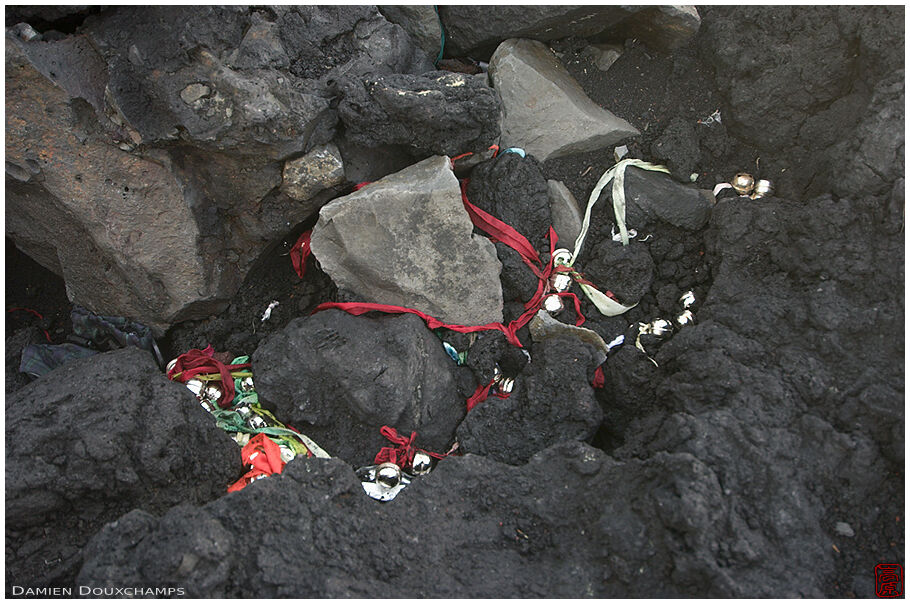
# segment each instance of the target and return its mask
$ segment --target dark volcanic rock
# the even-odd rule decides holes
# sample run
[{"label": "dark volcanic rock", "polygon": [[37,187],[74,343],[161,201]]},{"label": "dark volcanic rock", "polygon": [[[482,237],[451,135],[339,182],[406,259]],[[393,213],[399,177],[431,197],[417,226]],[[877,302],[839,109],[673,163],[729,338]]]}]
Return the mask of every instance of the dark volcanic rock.
[{"label": "dark volcanic rock", "polygon": [[560,337],[533,344],[531,361],[516,378],[512,395],[505,399],[491,397],[476,406],[460,425],[457,432],[460,449],[465,452],[489,456],[499,461],[515,465],[526,462],[532,455],[551,445],[568,440],[586,440],[592,437],[600,424],[602,415],[590,383],[591,376],[602,356],[590,345],[574,338]]},{"label": "dark volcanic rock", "polygon": [[18,391],[7,403],[6,556],[7,585],[47,585],[57,581],[70,583],[82,562],[82,546],[102,525],[137,507],[158,514],[179,503],[202,503],[220,497],[241,472],[239,447],[214,422],[185,387],[168,381],[147,352],[129,348],[71,362]]},{"label": "dark volcanic rock", "polygon": [[679,180],[688,181],[692,173],[699,171],[700,151],[695,129],[692,124],[685,121],[680,118],[676,118],[664,129],[660,137],[651,144],[651,155],[669,168],[673,176]]},{"label": "dark volcanic rock", "polygon": [[344,96],[338,108],[340,117],[346,128],[346,137],[354,143],[371,147],[386,144],[402,144],[424,153],[454,156],[466,152],[484,150],[499,139],[501,102],[494,90],[476,78],[463,74],[440,71],[434,71],[423,75],[392,75],[352,82],[344,88]]},{"label": "dark volcanic rock", "polygon": [[446,452],[454,440],[455,428],[464,416],[466,395],[462,396],[456,389],[456,374],[461,371],[445,352],[441,341],[414,315],[386,316],[374,319],[354,316],[339,310],[326,310],[307,318],[296,318],[282,331],[265,340],[253,355],[253,369],[261,401],[280,419],[297,427],[330,453],[355,465],[370,464],[380,447],[390,445],[378,430],[386,424],[408,437],[412,431],[418,431],[417,446],[439,452]]},{"label": "dark volcanic rock", "polygon": [[[738,517],[711,468],[689,454],[657,455],[652,459],[617,462],[600,451],[579,443],[565,443],[543,451],[522,468],[471,455],[443,460],[434,472],[415,481],[390,504],[380,505],[365,495],[350,469],[338,460],[294,460],[283,473],[203,507],[182,506],[159,518],[137,510],[105,528],[89,546],[79,584],[95,586],[134,584],[185,587],[190,597],[364,597],[391,590],[403,597],[508,597],[520,593],[529,597],[646,597],[737,596],[751,593],[735,577],[750,563],[736,560],[733,567],[717,565],[715,558],[723,544],[734,543],[740,526],[729,521]],[[773,593],[780,584],[794,584],[802,575],[800,569],[784,568],[765,588]],[[428,564],[434,567],[433,581],[411,570]],[[227,554],[241,549],[261,553],[253,559]],[[249,531],[252,518],[270,531]]]},{"label": "dark volcanic rock", "polygon": [[550,6],[538,5],[530,10],[525,6],[485,5],[481,6],[454,5],[439,7],[447,38],[446,53],[451,56],[470,55],[476,58],[487,59],[498,43],[508,38],[526,38],[544,41],[555,40],[572,36],[585,37],[600,36],[622,41],[627,38],[638,37],[661,49],[668,49],[681,45],[699,29],[700,20],[697,11],[691,6],[657,7],[635,6]]},{"label": "dark volcanic rock", "polygon": [[[514,153],[505,153],[474,168],[466,191],[469,202],[504,222],[526,237],[540,254],[543,261],[548,260],[547,233],[552,221],[550,212],[547,182],[542,173],[538,162],[532,157],[523,158]],[[520,255],[506,244],[497,242],[495,246],[503,268],[501,276],[503,299],[507,302],[518,301],[527,302],[537,290],[538,279],[523,261]],[[507,320],[516,318],[508,315]]]},{"label": "dark volcanic rock", "polygon": [[614,293],[625,306],[635,305],[650,288],[653,280],[655,267],[647,246],[637,241],[632,241],[626,247],[622,243],[607,239],[589,249],[585,256],[586,260],[581,267],[587,278],[597,285]]}]

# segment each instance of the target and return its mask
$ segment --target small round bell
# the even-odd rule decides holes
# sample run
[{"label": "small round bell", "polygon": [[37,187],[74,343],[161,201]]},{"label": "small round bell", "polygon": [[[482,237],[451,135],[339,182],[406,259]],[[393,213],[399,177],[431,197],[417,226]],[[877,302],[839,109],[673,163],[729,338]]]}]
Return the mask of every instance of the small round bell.
[{"label": "small round bell", "polygon": [[510,394],[514,387],[514,378],[504,378],[499,382],[498,387],[499,391],[503,394]]},{"label": "small round bell", "polygon": [[772,184],[770,180],[761,179],[756,182],[754,187],[754,191],[752,195],[751,194],[752,199],[764,197],[773,194],[774,189]]},{"label": "small round bell", "polygon": [[563,292],[569,289],[573,279],[568,275],[564,273],[558,273],[550,277],[550,285],[553,290],[557,292]]},{"label": "small round bell", "polygon": [[376,467],[376,482],[381,485],[387,488],[395,488],[401,481],[401,470],[395,463],[386,462]]},{"label": "small round bell", "polygon": [[245,392],[249,392],[254,390],[254,383],[252,377],[246,377],[241,380],[241,389]]},{"label": "small round bell", "polygon": [[658,318],[651,322],[650,333],[658,337],[665,337],[671,333],[673,329],[672,324],[668,320]]},{"label": "small round bell", "polygon": [[735,191],[741,195],[747,195],[753,190],[755,183],[753,176],[747,173],[737,173],[734,177],[730,184],[732,185]]},{"label": "small round bell", "polygon": [[166,367],[166,373],[170,373],[170,372],[174,367],[176,365],[177,359],[175,358],[168,363]]},{"label": "small round bell", "polygon": [[223,396],[223,392],[220,384],[216,383],[209,383],[205,388],[203,397],[214,403],[215,403]]},{"label": "small round bell", "polygon": [[688,309],[693,306],[696,300],[695,295],[693,291],[689,290],[682,294],[678,301],[681,306],[685,309]]},{"label": "small round bell", "polygon": [[695,320],[694,314],[689,310],[685,310],[679,315],[675,319],[678,326],[681,327],[694,324]]},{"label": "small round bell", "polygon": [[554,294],[552,294],[545,297],[543,303],[543,308],[548,312],[552,314],[556,314],[562,311],[564,307],[564,305],[561,298]]},{"label": "small round bell", "polygon": [[554,251],[552,257],[554,266],[567,265],[571,258],[572,254],[568,249],[563,248],[559,248]]},{"label": "small round bell", "polygon": [[421,451],[415,453],[412,463],[411,468],[412,473],[416,475],[421,475],[429,473],[432,469],[433,465],[433,459],[427,454]]}]

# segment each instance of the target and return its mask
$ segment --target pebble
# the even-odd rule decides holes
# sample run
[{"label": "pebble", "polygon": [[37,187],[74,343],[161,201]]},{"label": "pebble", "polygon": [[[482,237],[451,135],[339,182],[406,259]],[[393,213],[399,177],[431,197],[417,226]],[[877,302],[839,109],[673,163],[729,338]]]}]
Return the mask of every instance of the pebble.
[{"label": "pebble", "polygon": [[845,522],[837,522],[835,526],[835,532],[839,535],[847,537],[854,537],[855,533],[851,526]]}]

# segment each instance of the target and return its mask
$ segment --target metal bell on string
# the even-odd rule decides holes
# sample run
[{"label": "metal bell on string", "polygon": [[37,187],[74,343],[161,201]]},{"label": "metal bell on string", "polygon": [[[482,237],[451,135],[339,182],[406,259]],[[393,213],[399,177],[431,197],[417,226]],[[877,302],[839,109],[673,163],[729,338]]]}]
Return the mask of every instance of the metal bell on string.
[{"label": "metal bell on string", "polygon": [[423,475],[429,473],[433,467],[433,458],[422,451],[415,452],[415,454],[411,464],[411,473],[415,475]]},{"label": "metal bell on string", "polygon": [[670,335],[673,330],[673,326],[671,322],[664,319],[659,318],[651,321],[649,330],[645,333],[649,333],[660,338],[664,338]]},{"label": "metal bell on string", "polygon": [[682,294],[678,301],[681,306],[685,309],[691,308],[695,303],[696,299],[695,295],[693,291],[689,290]]},{"label": "metal bell on string", "polygon": [[245,392],[249,392],[254,390],[254,383],[252,377],[246,377],[241,380],[241,389]]},{"label": "metal bell on string", "polygon": [[773,184],[768,180],[761,179],[756,182],[754,186],[753,192],[750,197],[755,199],[771,195],[774,191]]},{"label": "metal bell on string", "polygon": [[401,482],[402,476],[401,469],[395,464],[387,461],[386,463],[380,464],[376,467],[375,482],[388,489],[392,489],[398,486]]},{"label": "metal bell on string", "polygon": [[730,183],[735,191],[740,195],[749,195],[753,190],[755,183],[754,177],[750,174],[746,173],[737,173]]},{"label": "metal bell on string", "polygon": [[686,309],[681,314],[676,317],[675,321],[678,326],[681,327],[694,324],[695,320],[694,314],[690,310]]}]

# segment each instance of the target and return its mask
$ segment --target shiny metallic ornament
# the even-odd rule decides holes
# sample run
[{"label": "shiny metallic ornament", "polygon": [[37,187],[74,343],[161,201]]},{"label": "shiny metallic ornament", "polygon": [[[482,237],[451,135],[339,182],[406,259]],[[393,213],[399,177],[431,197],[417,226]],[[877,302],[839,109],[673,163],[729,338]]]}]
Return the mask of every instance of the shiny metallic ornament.
[{"label": "shiny metallic ornament", "polygon": [[567,273],[556,273],[550,277],[549,283],[552,290],[559,292],[563,292],[569,289],[573,280]]},{"label": "shiny metallic ornament", "polygon": [[658,318],[650,323],[650,334],[663,338],[671,334],[673,330],[673,326],[671,322],[667,320]]},{"label": "shiny metallic ornament", "polygon": [[737,173],[734,177],[730,184],[732,185],[735,191],[741,195],[747,195],[752,192],[755,185],[755,182],[753,176],[747,173]]},{"label": "shiny metallic ornament", "polygon": [[241,380],[241,389],[245,392],[249,392],[254,390],[254,383],[252,377],[246,377]]},{"label": "shiny metallic ornament", "polygon": [[223,391],[221,385],[218,383],[209,383],[205,388],[203,396],[204,398],[213,403],[217,403],[219,399],[221,399],[223,395]]},{"label": "shiny metallic ornament", "polygon": [[279,444],[279,448],[281,459],[286,463],[292,460],[296,457],[296,454],[291,448],[284,444]]},{"label": "shiny metallic ornament", "polygon": [[677,325],[681,327],[694,324],[695,323],[695,319],[694,315],[691,311],[687,309],[677,316],[675,320]]},{"label": "shiny metallic ornament", "polygon": [[503,394],[510,394],[514,387],[514,378],[504,378],[498,382],[498,390]]},{"label": "shiny metallic ornament", "polygon": [[395,463],[385,462],[387,463],[380,464],[376,467],[375,480],[376,483],[386,488],[391,489],[397,486],[401,483],[402,477],[401,469]]},{"label": "shiny metallic ornament", "polygon": [[754,187],[754,191],[751,196],[752,199],[755,199],[767,196],[773,194],[774,189],[771,181],[762,179],[757,181]]},{"label": "shiny metallic ornament", "polygon": [[558,296],[554,294],[550,294],[544,298],[543,305],[544,309],[551,314],[557,314],[564,309],[564,305],[562,299]]},{"label": "shiny metallic ornament", "polygon": [[681,306],[685,309],[691,308],[694,304],[696,300],[695,295],[693,291],[689,290],[682,294],[678,301]]},{"label": "shiny metallic ornament", "polygon": [[188,389],[195,395],[200,398],[202,398],[202,393],[204,388],[204,384],[201,380],[195,379],[189,379],[185,384]]},{"label": "shiny metallic ornament", "polygon": [[168,363],[166,367],[166,373],[170,373],[170,372],[175,366],[177,361],[176,357]]},{"label": "shiny metallic ornament", "polygon": [[559,248],[554,251],[552,257],[554,266],[568,265],[569,261],[571,260],[572,254],[568,249],[564,248]]},{"label": "shiny metallic ornament", "polygon": [[433,467],[433,460],[431,456],[421,451],[415,453],[411,466],[411,473],[415,475],[423,475],[429,473]]}]

